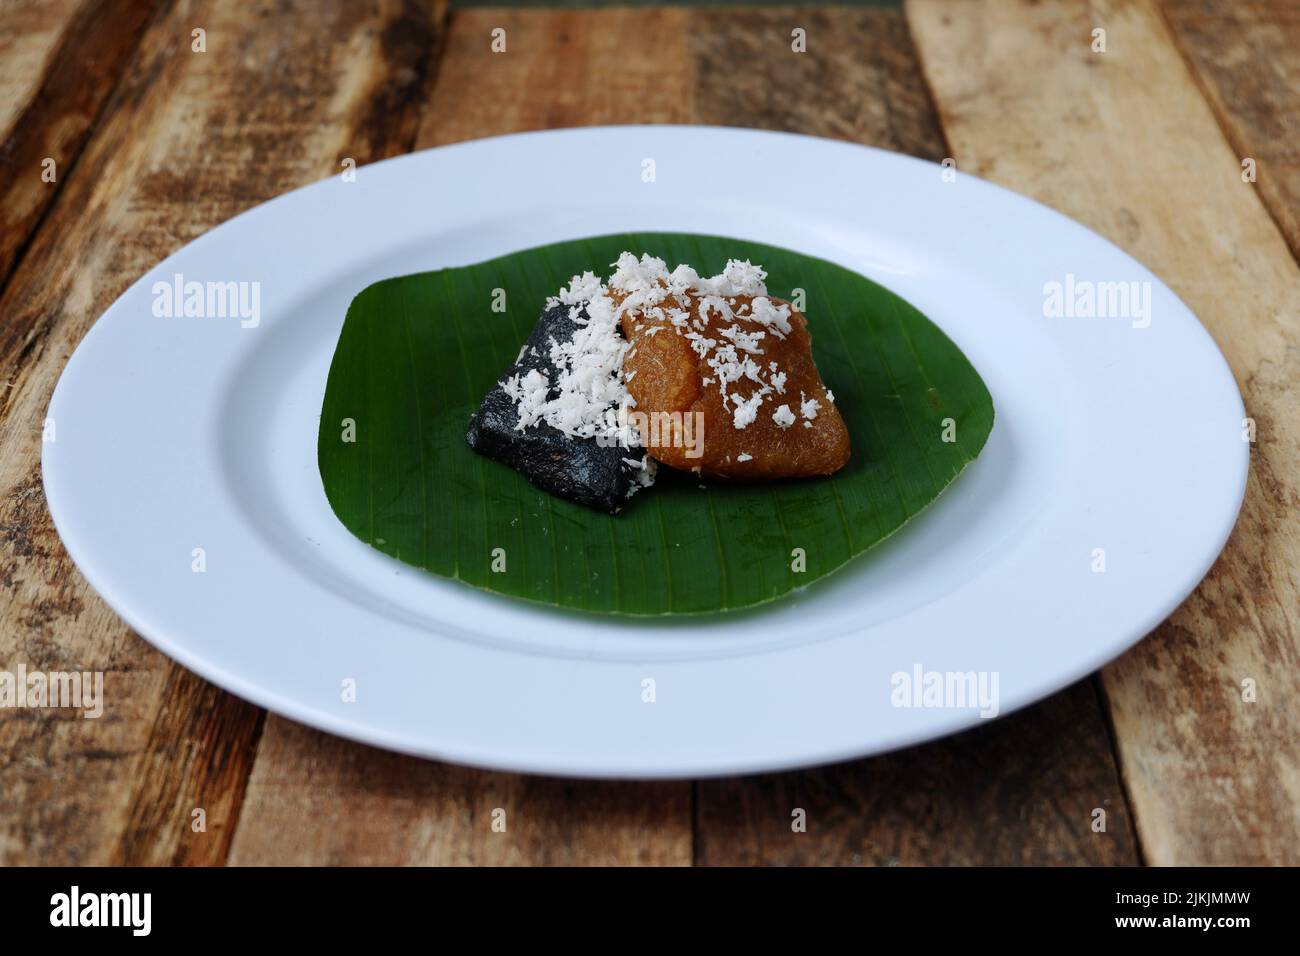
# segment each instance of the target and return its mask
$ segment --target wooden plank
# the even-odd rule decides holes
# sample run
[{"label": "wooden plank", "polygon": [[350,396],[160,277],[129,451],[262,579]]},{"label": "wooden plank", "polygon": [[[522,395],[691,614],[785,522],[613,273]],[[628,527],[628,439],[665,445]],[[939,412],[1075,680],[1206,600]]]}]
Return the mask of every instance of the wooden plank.
[{"label": "wooden plank", "polygon": [[123,829],[112,850],[112,865],[216,865],[226,862],[236,822],[240,817],[247,778],[251,771],[265,714],[259,708],[235,698],[181,667],[173,665],[166,668],[167,682],[159,695],[161,703],[147,741],[134,766],[135,788]]},{"label": "wooden plank", "polygon": [[[1088,679],[1036,706],[956,737],[873,759],[778,776],[700,782],[697,863],[737,865],[1135,865],[1138,861],[1136,841],[1104,726],[1094,680]],[[806,830],[795,830],[795,819],[801,819]]]},{"label": "wooden plank", "polygon": [[[15,23],[7,24],[4,34],[36,19],[32,36],[0,35],[0,63],[7,63],[0,83],[0,180],[0,290],[36,226],[72,170],[102,106],[119,79],[156,4],[132,0],[91,0],[74,9],[62,1],[34,9],[19,3]],[[4,47],[11,49],[16,60],[5,62]],[[53,32],[58,42],[48,50],[44,47]],[[16,96],[12,102],[2,100],[6,90]]]},{"label": "wooden plank", "polygon": [[0,4],[0,141],[7,139],[18,119],[34,99],[67,31],[83,4],[83,0],[3,0]]},{"label": "wooden plank", "polygon": [[574,781],[479,771],[402,756],[355,744],[275,717],[269,717],[230,861],[233,865],[669,865],[690,863],[690,790],[687,784]]},{"label": "wooden plank", "polygon": [[1161,0],[1162,9],[1177,41],[1201,85],[1230,144],[1240,159],[1255,159],[1256,188],[1295,255],[1300,259],[1300,5],[1266,0],[1242,0],[1229,4],[1211,4],[1198,0]]},{"label": "wooden plank", "polygon": [[[689,26],[689,11],[679,8],[529,11],[497,9],[455,11],[434,94],[421,126],[416,146],[423,148],[505,133],[609,123],[663,123],[691,121],[692,72],[682,37]],[[656,38],[654,55],[628,56],[628,49],[644,46],[647,36]],[[503,31],[504,52],[493,52],[494,31]]]},{"label": "wooden plank", "polygon": [[[687,37],[696,74],[696,122],[796,132],[877,146],[936,161],[946,156],[942,131],[937,122],[904,19],[897,10],[795,6],[742,12],[724,9],[703,9],[695,14]],[[804,30],[806,53],[792,52],[793,30]]]},{"label": "wooden plank", "polygon": [[[664,8],[647,9],[532,11],[495,9],[457,12],[434,98],[417,139],[421,148],[509,132],[613,123],[698,123],[796,131],[857,142],[879,143],[923,158],[942,158],[942,139],[923,84],[916,82],[918,68],[904,22],[896,11],[798,7],[757,10]],[[656,38],[655,56],[627,56],[628,44],[641,44],[648,35]],[[791,50],[791,32],[798,27],[806,32],[810,52],[798,55]],[[506,52],[492,53],[492,30],[505,29]]]},{"label": "wooden plank", "polygon": [[[225,857],[261,722],[260,712],[184,673],[135,636],[86,586],[63,551],[43,505],[39,474],[42,420],[54,383],[72,349],[100,313],[136,278],[179,245],[259,201],[336,172],[344,155],[363,163],[410,149],[416,109],[426,95],[438,44],[440,12],[430,5],[398,3],[303,2],[279,4],[273,16],[218,2],[187,4],[152,23],[100,127],[0,299],[0,368],[9,386],[0,392],[0,631],[0,662],[43,669],[105,671],[105,715],[88,721],[54,710],[5,711],[0,718],[0,770],[5,798],[0,804],[0,861],[30,863],[219,862]],[[191,29],[206,29],[206,52],[191,51]],[[206,833],[192,831],[191,810],[207,811]]]},{"label": "wooden plank", "polygon": [[[1195,594],[1139,646],[1102,672],[1139,838],[1148,861],[1159,864],[1300,863],[1300,592],[1300,524],[1295,519],[1300,483],[1300,270],[1252,185],[1241,182],[1239,157],[1223,136],[1159,13],[1149,1],[1036,4],[1021,0],[997,0],[977,7],[945,0],[911,0],[907,12],[958,167],[995,180],[1056,207],[1120,244],[1160,275],[1200,317],[1225,353],[1258,429],[1244,509],[1226,550]],[[1107,30],[1107,53],[1091,53],[1091,30]],[[1242,680],[1257,681],[1258,701],[1243,701]]]}]

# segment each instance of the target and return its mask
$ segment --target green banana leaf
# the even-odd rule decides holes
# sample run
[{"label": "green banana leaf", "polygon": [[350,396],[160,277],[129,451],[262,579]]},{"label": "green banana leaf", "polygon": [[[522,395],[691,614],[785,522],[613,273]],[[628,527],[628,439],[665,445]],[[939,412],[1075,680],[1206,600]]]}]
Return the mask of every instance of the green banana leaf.
[{"label": "green banana leaf", "polygon": [[[359,539],[403,562],[498,594],[582,611],[630,615],[681,615],[728,611],[770,602],[833,572],[894,532],[933,501],[983,447],[994,421],[993,404],[982,379],[957,347],[913,306],[865,277],[820,259],[764,244],[703,235],[642,233],[595,237],[524,250],[483,263],[384,280],[361,290],[349,307],[329,373],[319,431],[318,462],[325,491],[336,516]],[[620,515],[608,516],[542,493],[511,468],[476,455],[464,442],[467,422],[489,388],[513,362],[549,296],[586,269],[603,276],[623,250],[692,265],[703,275],[718,274],[729,258],[748,259],[766,268],[770,294],[803,303],[817,365],[850,432],[851,462],[833,477],[752,484],[723,484],[661,467],[656,485],[633,497]]]}]

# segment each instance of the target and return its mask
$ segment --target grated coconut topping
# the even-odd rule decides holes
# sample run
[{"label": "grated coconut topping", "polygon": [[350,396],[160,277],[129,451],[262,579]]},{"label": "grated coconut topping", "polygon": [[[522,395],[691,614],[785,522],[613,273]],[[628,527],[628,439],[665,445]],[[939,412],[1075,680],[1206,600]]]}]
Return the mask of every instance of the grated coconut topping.
[{"label": "grated coconut topping", "polygon": [[[737,430],[755,421],[769,395],[784,393],[787,375],[773,362],[759,364],[767,334],[783,340],[791,331],[789,304],[776,305],[767,297],[765,269],[747,261],[729,260],[721,274],[704,278],[685,263],[669,271],[663,259],[625,252],[618,258],[607,284],[590,271],[572,277],[569,285],[547,300],[547,309],[567,305],[570,319],[579,327],[570,342],[549,341],[549,358],[557,373],[554,381],[538,370],[512,375],[501,384],[519,410],[518,431],[543,422],[572,437],[612,441],[629,450],[643,448],[642,438],[627,416],[636,403],[627,390],[622,366],[630,346],[620,331],[620,317],[629,312],[642,317],[635,329],[650,337],[667,328],[686,339],[714,374],[702,380],[707,385],[717,384]],[[628,457],[621,460],[638,473],[630,494],[653,483],[655,462],[643,453],[639,459]],[[771,413],[774,421],[784,430],[797,420],[789,404],[782,404]],[[801,395],[799,408],[807,428],[821,404]],[[762,330],[747,331],[734,321],[738,317],[761,325]],[[609,293],[612,288],[625,297],[617,306]],[[698,300],[698,318],[691,319],[691,300]],[[751,304],[735,307],[739,296],[751,297]],[[707,336],[711,316],[718,338]]]}]

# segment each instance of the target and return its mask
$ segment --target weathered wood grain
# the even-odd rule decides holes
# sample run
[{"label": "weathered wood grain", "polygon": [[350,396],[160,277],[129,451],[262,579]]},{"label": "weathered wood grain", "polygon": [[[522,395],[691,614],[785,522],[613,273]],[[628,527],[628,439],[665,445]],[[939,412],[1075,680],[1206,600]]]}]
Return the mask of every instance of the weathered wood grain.
[{"label": "weathered wood grain", "polygon": [[235,823],[239,819],[247,777],[252,767],[265,713],[233,697],[179,666],[168,669],[168,682],[160,694],[161,704],[150,737],[134,768],[136,787],[127,820],[110,860],[113,865],[217,865],[226,863]]},{"label": "weathered wood grain", "polygon": [[105,100],[116,86],[144,26],[155,12],[155,3],[136,0],[89,0],[78,5],[59,0],[48,4],[14,3],[0,13],[0,83],[0,289],[62,182],[69,175]]},{"label": "weathered wood grain", "polygon": [[[1241,182],[1240,157],[1225,139],[1160,14],[1149,2],[1034,3],[1000,0],[977,6],[943,0],[909,0],[907,12],[957,165],[1051,204],[1120,244],[1160,275],[1200,317],[1225,353],[1258,429],[1243,513],[1225,551],[1198,590],[1151,637],[1102,672],[1137,830],[1147,859],[1157,864],[1300,863],[1300,521],[1300,418],[1300,270],[1252,184]],[[1091,53],[1091,30],[1107,30],[1107,53]],[[1257,681],[1257,701],[1243,700],[1242,681]]]},{"label": "weathered wood grain", "polygon": [[[695,122],[796,132],[878,146],[939,162],[945,155],[943,134],[934,113],[904,18],[899,11],[806,6],[745,11],[705,8],[693,13],[687,39],[696,73]],[[792,51],[793,31],[802,30],[806,48],[802,54]]]},{"label": "weathered wood grain", "polygon": [[[435,94],[422,126],[418,146],[428,147],[504,133],[611,123],[698,123],[796,131],[857,142],[879,142],[923,158],[941,159],[943,143],[902,17],[896,11],[798,7],[750,10],[669,8],[535,11],[497,9],[457,11]],[[628,56],[629,45],[643,44],[645,37],[656,37],[653,56]],[[809,51],[798,55],[791,50],[791,32],[804,29]],[[505,30],[506,52],[491,51],[492,30]]]},{"label": "weathered wood grain", "polygon": [[271,716],[268,721],[230,860],[233,865],[684,865],[690,862],[690,788],[686,784],[573,781],[480,771],[410,758],[359,745]]},{"label": "weathered wood grain", "polygon": [[1210,3],[1205,0],[1161,0],[1161,6],[1175,37],[1208,98],[1230,144],[1240,159],[1256,160],[1256,188],[1296,257],[1300,255],[1300,4],[1270,0],[1238,0],[1232,3]]},{"label": "weathered wood grain", "polygon": [[[345,155],[363,163],[409,149],[438,48],[440,5],[396,2],[362,5],[343,1],[280,3],[274,9],[213,2],[180,3],[151,23],[100,124],[0,299],[0,369],[8,386],[0,392],[0,619],[0,666],[105,671],[105,716],[86,721],[55,710],[4,711],[0,722],[0,862],[219,862],[225,857],[261,721],[261,712],[180,671],[137,637],[92,593],[66,558],[43,505],[39,474],[42,420],[51,390],[70,352],[102,310],[149,267],[183,243],[257,202],[336,172]],[[191,50],[191,30],[206,29],[206,53]],[[196,806],[207,811],[206,834],[190,829]]]},{"label": "weathered wood grain", "polygon": [[[683,36],[689,27],[689,11],[679,8],[591,10],[518,10],[496,9],[455,11],[433,97],[420,128],[416,146],[421,148],[512,132],[615,123],[669,123],[690,121],[693,76]],[[649,37],[655,38],[653,55],[629,56],[628,50],[643,47]],[[494,31],[504,42],[504,52],[493,51]]]},{"label": "weathered wood grain", "polygon": [[877,758],[776,776],[699,783],[697,864],[705,865],[1094,865],[1134,865],[1139,862],[1135,838],[1100,708],[1095,680],[1090,678],[1031,708],[959,736]]},{"label": "weathered wood grain", "polygon": [[0,141],[7,138],[17,120],[35,97],[63,38],[85,0],[1,0],[0,5]]}]

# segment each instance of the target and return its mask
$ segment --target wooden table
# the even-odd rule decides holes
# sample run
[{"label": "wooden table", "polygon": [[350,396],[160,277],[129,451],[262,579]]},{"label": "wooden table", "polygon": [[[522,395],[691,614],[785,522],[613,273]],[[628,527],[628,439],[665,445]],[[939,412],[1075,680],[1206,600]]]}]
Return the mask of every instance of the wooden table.
[{"label": "wooden table", "polygon": [[[56,710],[0,710],[0,863],[320,863],[968,864],[1300,863],[1300,149],[1300,6],[1294,2],[917,0],[902,8],[457,9],[429,2],[135,0],[0,0],[0,601],[0,669],[105,670],[106,715],[93,722]],[[342,741],[267,714],[184,671],[131,632],[86,585],[65,554],[44,506],[39,468],[44,410],[63,363],[98,315],[135,279],[176,248],[250,206],[341,169],[416,149],[512,131],[597,123],[716,123],[795,131],[896,149],[1000,182],[1079,219],[1148,264],[1200,315],[1231,363],[1257,429],[1244,511],[1226,550],[1197,592],[1142,644],[1101,672],[1035,707],[956,738],[889,756],[803,772],[692,783],[590,783],[482,772],[406,758]],[[507,52],[491,53],[491,30],[506,29]],[[807,810],[807,833],[791,832],[793,808]],[[492,832],[495,807],[508,809],[508,832]],[[806,30],[807,53],[791,52],[793,29]],[[1244,158],[1254,159],[1255,182],[1242,181]],[[1106,52],[1093,51],[1096,28],[1105,30]],[[206,830],[193,830],[194,809],[204,809]]]}]

